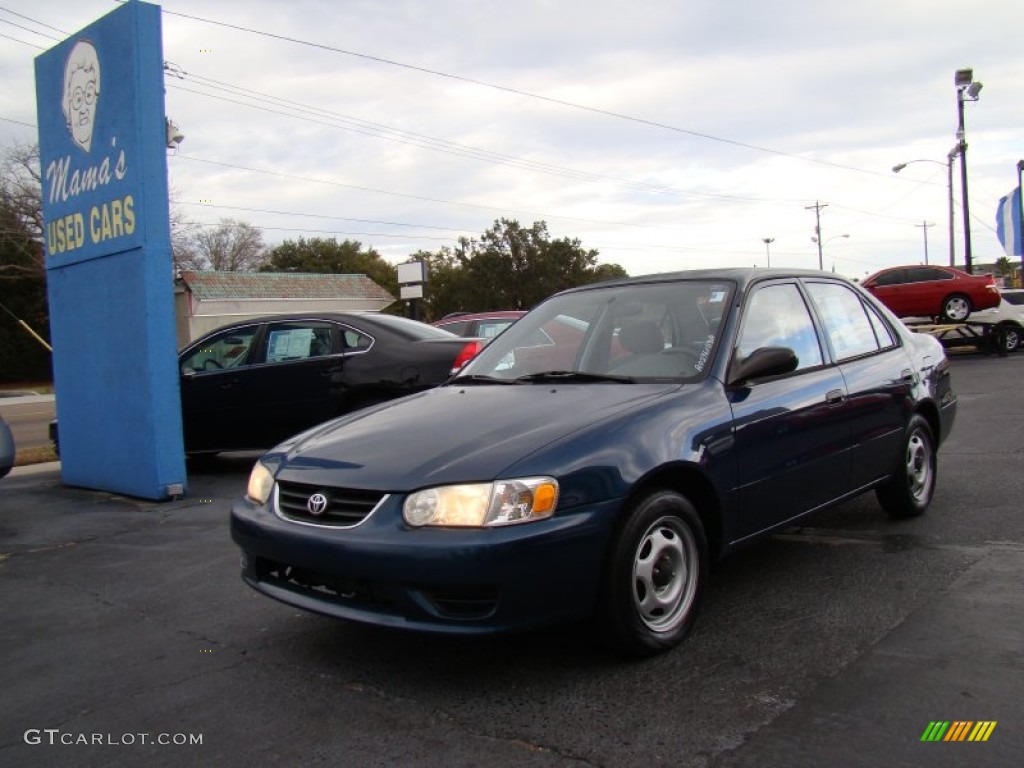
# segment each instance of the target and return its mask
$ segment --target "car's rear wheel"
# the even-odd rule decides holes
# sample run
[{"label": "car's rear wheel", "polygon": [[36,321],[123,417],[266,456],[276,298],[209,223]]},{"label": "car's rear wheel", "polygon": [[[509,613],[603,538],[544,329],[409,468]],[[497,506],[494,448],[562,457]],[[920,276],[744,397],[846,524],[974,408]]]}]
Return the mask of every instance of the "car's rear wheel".
[{"label": "car's rear wheel", "polygon": [[693,505],[680,494],[669,491],[658,491],[643,498],[634,504],[612,543],[603,586],[599,618],[607,638],[615,649],[634,656],[647,656],[669,649],[680,642],[692,626],[703,594],[708,571],[708,547],[703,525]]},{"label": "car's rear wheel", "polygon": [[998,328],[998,333],[995,334],[996,343],[999,345],[998,351],[1004,354],[1015,352],[1020,348],[1022,331],[1021,327],[1011,323],[1002,323]]},{"label": "car's rear wheel", "polygon": [[964,322],[970,315],[973,308],[969,298],[965,295],[961,294],[954,294],[947,297],[943,302],[941,315],[942,319],[951,322]]},{"label": "car's rear wheel", "polygon": [[889,515],[895,518],[907,518],[921,515],[927,508],[933,496],[937,475],[937,465],[934,436],[928,423],[921,415],[914,415],[906,428],[900,465],[889,480],[877,489],[876,494],[880,504]]}]

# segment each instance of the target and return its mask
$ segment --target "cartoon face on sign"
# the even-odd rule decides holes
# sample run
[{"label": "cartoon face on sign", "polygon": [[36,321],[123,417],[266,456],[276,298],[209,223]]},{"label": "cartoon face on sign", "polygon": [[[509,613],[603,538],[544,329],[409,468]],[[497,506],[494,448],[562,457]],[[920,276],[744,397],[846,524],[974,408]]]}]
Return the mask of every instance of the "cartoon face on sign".
[{"label": "cartoon face on sign", "polygon": [[67,126],[74,142],[86,152],[90,151],[96,111],[100,92],[100,65],[95,47],[89,41],[79,41],[72,48],[66,61],[64,74],[62,104]]}]

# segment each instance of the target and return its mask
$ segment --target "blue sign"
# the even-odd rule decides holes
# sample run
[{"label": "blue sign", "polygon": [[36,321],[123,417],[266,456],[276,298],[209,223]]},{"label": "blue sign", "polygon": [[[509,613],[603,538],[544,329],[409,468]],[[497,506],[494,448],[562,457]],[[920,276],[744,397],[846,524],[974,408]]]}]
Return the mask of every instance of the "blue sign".
[{"label": "blue sign", "polygon": [[177,365],[166,163],[166,137],[160,7],[131,0],[35,59],[43,207],[45,256],[62,471],[65,483],[160,499],[184,494],[185,474]]},{"label": "blue sign", "polygon": [[[149,84],[137,80],[132,73],[140,56],[160,58],[159,7],[132,1],[36,59],[37,96],[47,268],[83,261],[144,245],[150,237],[169,239],[166,201],[166,171],[154,175],[154,165],[166,166],[165,141],[159,140],[155,156],[146,156],[142,133],[155,129],[164,138],[162,60]],[[147,231],[146,213],[155,214],[152,233]],[[157,210],[148,211],[146,193]]]}]

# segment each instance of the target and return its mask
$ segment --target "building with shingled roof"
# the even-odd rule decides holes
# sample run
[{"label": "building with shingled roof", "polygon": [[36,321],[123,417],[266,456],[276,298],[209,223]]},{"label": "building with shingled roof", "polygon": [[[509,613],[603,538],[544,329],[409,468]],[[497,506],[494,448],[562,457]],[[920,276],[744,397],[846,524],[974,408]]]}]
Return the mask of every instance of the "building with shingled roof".
[{"label": "building with shingled roof", "polygon": [[179,347],[214,329],[236,321],[268,315],[293,313],[382,310],[397,299],[364,274],[275,273],[224,272],[214,271],[183,271],[175,282],[175,296],[177,339]]}]

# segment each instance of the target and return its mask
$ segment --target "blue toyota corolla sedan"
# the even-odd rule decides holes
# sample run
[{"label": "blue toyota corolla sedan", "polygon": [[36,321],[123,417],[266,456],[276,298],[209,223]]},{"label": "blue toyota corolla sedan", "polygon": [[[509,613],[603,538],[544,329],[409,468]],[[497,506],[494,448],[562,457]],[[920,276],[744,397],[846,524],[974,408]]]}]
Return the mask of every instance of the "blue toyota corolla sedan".
[{"label": "blue toyota corolla sedan", "polygon": [[691,628],[707,586],[710,562],[744,543],[871,489],[888,515],[907,518],[926,511],[937,485],[936,451],[953,426],[956,404],[944,350],[933,337],[910,333],[891,313],[856,285],[832,273],[747,269],[675,273],[612,281],[564,291],[537,305],[443,386],[327,422],[273,448],[254,465],[246,497],[233,504],[230,531],[243,552],[243,578],[250,586],[284,603],[339,618],[416,630],[467,634],[501,632],[591,617],[611,644],[632,655],[653,654],[676,645]]}]

